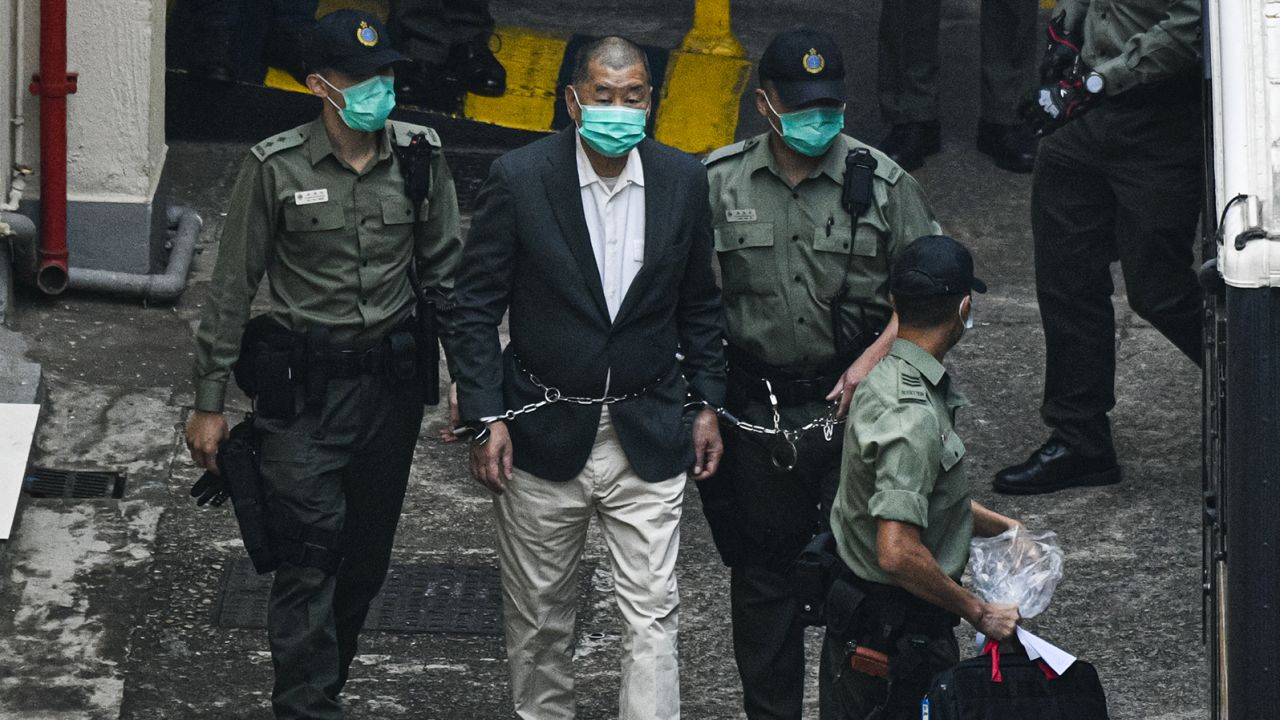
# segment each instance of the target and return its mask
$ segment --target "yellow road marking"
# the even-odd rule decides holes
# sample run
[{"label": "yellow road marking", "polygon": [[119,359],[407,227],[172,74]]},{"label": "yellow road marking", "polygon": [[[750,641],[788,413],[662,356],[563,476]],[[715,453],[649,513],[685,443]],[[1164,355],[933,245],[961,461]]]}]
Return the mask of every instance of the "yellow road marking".
[{"label": "yellow road marking", "polygon": [[306,94],[310,94],[310,90],[306,87],[298,82],[292,75],[285,71],[274,67],[269,67],[263,83],[267,87],[294,92],[298,92]]},{"label": "yellow road marking", "polygon": [[495,30],[501,41],[496,57],[507,70],[507,91],[502,97],[487,97],[471,94],[466,97],[464,113],[469,119],[523,130],[546,131],[551,128],[556,100],[557,83],[562,63],[570,61],[564,57],[568,37],[516,27],[502,27]]},{"label": "yellow road marking", "polygon": [[693,26],[683,39],[681,51],[671,52],[654,134],[659,141],[697,155],[734,142],[741,98],[750,75],[751,63],[744,58],[745,50],[732,32],[730,21],[730,0],[696,0]]},{"label": "yellow road marking", "polygon": [[1056,0],[1040,0],[1040,8],[1043,10],[1051,10],[1055,9],[1056,5]]}]

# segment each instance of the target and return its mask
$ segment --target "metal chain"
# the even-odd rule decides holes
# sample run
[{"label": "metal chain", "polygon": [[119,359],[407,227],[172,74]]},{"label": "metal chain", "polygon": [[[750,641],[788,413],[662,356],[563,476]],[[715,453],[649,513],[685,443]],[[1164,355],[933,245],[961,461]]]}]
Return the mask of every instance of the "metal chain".
[{"label": "metal chain", "polygon": [[773,448],[770,459],[776,467],[785,471],[792,471],[798,458],[798,450],[795,444],[808,432],[818,428],[822,429],[824,440],[829,442],[834,436],[835,426],[844,424],[845,418],[836,418],[838,403],[833,403],[826,415],[816,418],[797,428],[782,428],[779,403],[771,383],[768,379],[762,379],[766,386],[770,402],[773,427],[768,427],[743,421],[724,408],[716,408],[704,403],[693,403],[712,408],[717,415],[731,425],[745,432],[781,439],[781,444]]},{"label": "metal chain", "polygon": [[522,415],[530,413],[548,405],[559,403],[566,403],[580,405],[608,405],[636,398],[646,393],[651,389],[652,385],[646,386],[636,391],[622,395],[606,395],[596,398],[569,396],[565,395],[557,388],[545,385],[534,375],[526,370],[525,374],[532,383],[543,392],[543,400],[529,403],[518,409],[510,409],[496,416],[482,418],[482,422],[487,423],[499,420],[510,421]]}]

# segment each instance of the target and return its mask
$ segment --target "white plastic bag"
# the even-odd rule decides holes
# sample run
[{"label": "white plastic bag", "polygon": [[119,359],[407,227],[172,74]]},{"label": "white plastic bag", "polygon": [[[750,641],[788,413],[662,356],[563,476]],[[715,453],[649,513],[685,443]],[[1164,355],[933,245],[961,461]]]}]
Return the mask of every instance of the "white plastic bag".
[{"label": "white plastic bag", "polygon": [[968,568],[974,592],[987,602],[1016,604],[1023,618],[1031,618],[1041,613],[1048,605],[1063,573],[1063,554],[1054,531],[1033,532],[1018,526],[997,536],[989,538],[974,538],[971,542]]}]

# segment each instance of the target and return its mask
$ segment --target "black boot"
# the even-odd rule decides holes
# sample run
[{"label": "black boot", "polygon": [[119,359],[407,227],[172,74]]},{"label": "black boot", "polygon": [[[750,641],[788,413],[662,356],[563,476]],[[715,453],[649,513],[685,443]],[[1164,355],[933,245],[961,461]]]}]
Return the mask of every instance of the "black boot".
[{"label": "black boot", "polygon": [[506,88],[506,72],[489,47],[489,35],[485,34],[466,42],[456,44],[451,47],[447,65],[451,73],[460,80],[466,91],[479,95],[494,97],[504,95]]},{"label": "black boot", "polygon": [[940,151],[940,123],[936,121],[924,121],[895,124],[877,147],[908,172],[913,171],[924,164],[925,158]]},{"label": "black boot", "polygon": [[1052,492],[1070,487],[1111,485],[1121,481],[1121,471],[1113,453],[1095,457],[1086,457],[1076,452],[1056,438],[1052,437],[1023,463],[1005,468],[997,473],[992,487],[995,491],[1003,494],[1026,495]]},{"label": "black boot", "polygon": [[1018,173],[1029,173],[1033,169],[1037,151],[1038,141],[1031,129],[1022,124],[1005,125],[983,121],[978,124],[977,148],[982,152],[992,157],[996,165],[1003,169]]}]

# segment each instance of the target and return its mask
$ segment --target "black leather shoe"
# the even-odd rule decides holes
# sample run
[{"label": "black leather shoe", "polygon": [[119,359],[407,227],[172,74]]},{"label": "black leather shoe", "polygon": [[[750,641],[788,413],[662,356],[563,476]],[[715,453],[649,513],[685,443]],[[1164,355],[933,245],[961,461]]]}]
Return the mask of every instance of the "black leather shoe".
[{"label": "black leather shoe", "polygon": [[496,58],[490,48],[488,35],[482,35],[472,40],[457,44],[451,47],[447,64],[452,74],[460,80],[467,91],[480,95],[494,97],[504,95],[506,88],[506,70]]},{"label": "black leather shoe", "polygon": [[923,165],[926,157],[937,153],[941,150],[940,135],[940,123],[936,121],[895,124],[877,147],[908,172],[914,171]]},{"label": "black leather shoe", "polygon": [[1029,127],[1021,124],[1007,125],[980,121],[978,131],[977,146],[980,151],[992,157],[998,167],[1015,173],[1030,173],[1034,166],[1039,141]]},{"label": "black leather shoe", "polygon": [[396,67],[395,86],[397,105],[411,105],[447,113],[458,113],[462,108],[465,86],[444,66],[429,63],[412,62],[400,64]]},{"label": "black leather shoe", "polygon": [[1082,456],[1058,440],[1051,438],[1024,462],[1004,469],[997,473],[992,487],[998,493],[1016,495],[1026,495],[1052,492],[1071,487],[1108,485],[1118,483],[1121,479],[1121,470],[1112,454],[1094,458]]}]

